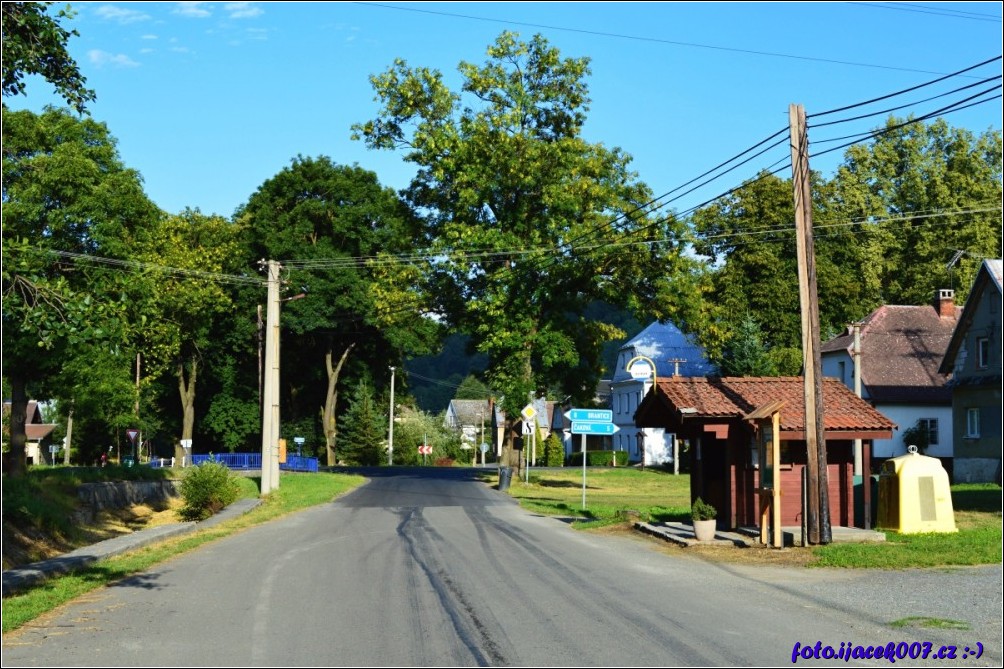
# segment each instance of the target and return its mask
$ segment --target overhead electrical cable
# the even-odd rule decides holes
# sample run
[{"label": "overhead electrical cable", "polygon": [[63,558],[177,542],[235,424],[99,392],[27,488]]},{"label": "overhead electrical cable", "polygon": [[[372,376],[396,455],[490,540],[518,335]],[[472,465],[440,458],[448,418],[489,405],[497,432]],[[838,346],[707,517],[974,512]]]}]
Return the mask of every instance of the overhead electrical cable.
[{"label": "overhead electrical cable", "polygon": [[921,84],[875,98],[845,106],[812,114],[807,114],[806,118],[809,119],[840,112],[871,104],[917,90],[960,75],[993,62],[1000,61],[1003,57],[999,55],[984,61],[955,72]]},{"label": "overhead electrical cable", "polygon": [[1001,23],[1002,17],[990,14],[951,9],[906,3],[876,3],[850,2],[850,4],[875,8],[927,14],[964,19]]},{"label": "overhead electrical cable", "polygon": [[[958,111],[974,106],[987,103],[1002,98],[1002,94],[998,94],[990,98],[973,102],[963,105],[961,103],[980,97],[990,91],[986,91],[920,117],[879,130],[859,135],[859,139],[813,154],[815,158],[859,143],[866,138],[875,138],[913,124],[922,122],[929,119],[946,113]],[[824,142],[833,140],[821,140]]]},{"label": "overhead electrical cable", "polygon": [[259,286],[268,285],[266,280],[256,277],[234,275],[171,267],[153,263],[109,258],[53,249],[33,249],[41,253],[50,254],[75,260],[145,271],[161,272],[185,278],[203,279],[208,281],[220,283],[249,284]]},{"label": "overhead electrical cable", "polygon": [[917,101],[871,113],[828,122],[811,124],[811,128],[817,128],[849,122],[882,115],[927,102],[937,99],[993,81],[1002,79],[1002,75],[996,75],[944,93]]},{"label": "overhead electrical cable", "polygon": [[679,46],[778,58],[878,69],[926,74],[942,74],[933,71],[824,58],[781,53],[680,41],[573,28],[502,19],[498,19],[409,7],[389,5],[379,3],[357,2],[361,5],[400,11],[406,11],[471,20],[548,29],[589,35]]}]

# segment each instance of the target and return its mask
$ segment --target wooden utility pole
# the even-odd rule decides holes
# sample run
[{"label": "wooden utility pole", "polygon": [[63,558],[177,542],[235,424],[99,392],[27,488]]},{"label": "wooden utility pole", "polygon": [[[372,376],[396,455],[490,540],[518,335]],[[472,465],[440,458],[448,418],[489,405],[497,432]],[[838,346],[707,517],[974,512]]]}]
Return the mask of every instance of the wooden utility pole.
[{"label": "wooden utility pole", "polygon": [[261,494],[265,495],[279,487],[278,462],[279,456],[279,346],[279,325],[280,293],[279,276],[280,264],[276,261],[270,260],[267,264],[268,270],[266,322],[265,363],[265,379],[263,384]]},{"label": "wooden utility pole", "polygon": [[807,465],[808,509],[805,509],[809,542],[815,544],[832,542],[828,498],[828,483],[823,415],[821,360],[819,348],[819,320],[812,224],[812,209],[807,130],[804,107],[792,104],[789,109],[797,258],[802,330],[805,415],[804,425],[807,448]]}]

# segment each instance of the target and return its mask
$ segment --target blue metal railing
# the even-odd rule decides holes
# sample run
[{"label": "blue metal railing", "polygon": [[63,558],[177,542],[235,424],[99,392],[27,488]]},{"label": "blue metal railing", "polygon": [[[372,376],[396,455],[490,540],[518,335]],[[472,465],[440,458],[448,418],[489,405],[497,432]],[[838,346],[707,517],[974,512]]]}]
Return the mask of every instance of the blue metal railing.
[{"label": "blue metal railing", "polygon": [[261,453],[216,453],[214,454],[197,454],[192,456],[192,464],[197,466],[209,461],[214,461],[223,464],[231,469],[242,470],[254,470],[261,469]]},{"label": "blue metal railing", "polygon": [[[192,464],[197,466],[211,460],[223,464],[233,470],[260,470],[262,459],[261,453],[217,453],[215,454],[198,454],[192,456]],[[280,463],[280,470],[308,472],[318,472],[318,458],[287,455],[285,463]]]}]

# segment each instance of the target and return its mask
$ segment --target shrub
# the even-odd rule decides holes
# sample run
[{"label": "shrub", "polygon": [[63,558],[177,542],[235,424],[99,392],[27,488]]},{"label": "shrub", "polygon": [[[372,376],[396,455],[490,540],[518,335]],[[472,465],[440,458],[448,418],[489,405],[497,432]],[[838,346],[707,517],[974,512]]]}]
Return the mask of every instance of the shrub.
[{"label": "shrub", "polygon": [[717,515],[717,511],[715,507],[703,501],[703,500],[700,496],[693,501],[691,513],[693,521],[707,520],[711,520],[715,519]]},{"label": "shrub", "polygon": [[565,459],[565,453],[564,446],[557,434],[553,433],[544,441],[544,466],[552,467],[563,466]]},{"label": "shrub", "polygon": [[238,499],[240,492],[239,485],[231,471],[225,465],[212,461],[208,461],[195,467],[189,469],[181,483],[180,490],[184,505],[178,512],[184,520],[203,520],[213,515]]}]

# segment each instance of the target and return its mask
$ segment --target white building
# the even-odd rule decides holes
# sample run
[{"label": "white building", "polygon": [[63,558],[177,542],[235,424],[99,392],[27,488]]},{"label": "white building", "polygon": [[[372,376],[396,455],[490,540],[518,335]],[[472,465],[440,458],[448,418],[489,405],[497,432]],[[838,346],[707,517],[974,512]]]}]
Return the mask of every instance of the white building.
[{"label": "white building", "polygon": [[[874,440],[872,457],[881,460],[906,454],[909,444],[904,443],[902,433],[911,427],[920,426],[927,431],[929,442],[925,455],[940,458],[948,468],[954,455],[951,390],[945,377],[938,371],[962,312],[954,303],[954,290],[939,290],[930,305],[885,305],[876,309],[859,324],[861,396],[898,426],[899,433],[888,439]],[[854,326],[821,346],[822,375],[835,377],[854,390]]]},{"label": "white building", "polygon": [[622,346],[618,353],[617,366],[611,384],[611,408],[613,412],[613,421],[620,429],[613,436],[612,449],[627,451],[629,461],[652,465],[669,464],[673,462],[675,435],[658,428],[636,428],[634,414],[645,395],[651,389],[653,380],[649,362],[654,363],[658,377],[682,376],[701,377],[715,373],[715,367],[707,361],[703,348],[696,344],[691,336],[686,335],[671,323],[654,322]]}]

